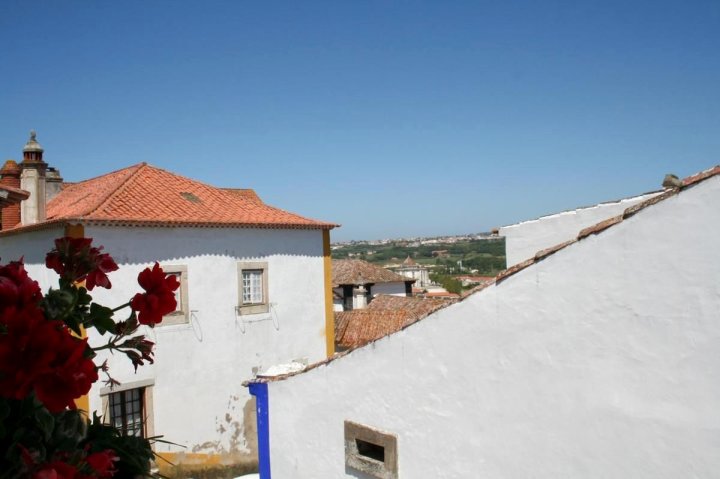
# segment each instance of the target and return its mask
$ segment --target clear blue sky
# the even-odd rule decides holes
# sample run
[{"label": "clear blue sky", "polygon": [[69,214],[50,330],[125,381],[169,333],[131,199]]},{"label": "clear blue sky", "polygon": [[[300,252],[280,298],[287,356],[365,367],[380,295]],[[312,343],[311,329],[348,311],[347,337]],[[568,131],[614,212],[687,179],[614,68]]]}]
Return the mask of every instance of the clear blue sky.
[{"label": "clear blue sky", "polygon": [[66,180],[76,181],[142,161],[218,186],[253,187],[266,202],[304,215],[344,224],[332,233],[335,240],[476,232],[561,210],[656,189],[668,171],[684,176],[720,163],[720,1],[708,1],[348,1],[31,1],[0,1],[0,158],[19,158],[30,128],[36,129],[48,162],[59,168]]}]

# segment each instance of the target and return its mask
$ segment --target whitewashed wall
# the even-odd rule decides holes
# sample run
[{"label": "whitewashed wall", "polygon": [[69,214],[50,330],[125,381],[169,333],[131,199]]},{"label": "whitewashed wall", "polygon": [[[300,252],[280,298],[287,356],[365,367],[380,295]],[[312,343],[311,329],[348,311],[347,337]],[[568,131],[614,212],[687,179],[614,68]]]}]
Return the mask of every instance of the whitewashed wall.
[{"label": "whitewashed wall", "polygon": [[274,479],[363,477],[344,467],[343,420],[350,420],[398,435],[399,478],[408,479],[445,478],[646,478],[717,477],[720,466],[720,298],[720,178],[716,177],[635,215],[599,235],[589,237],[506,279],[397,333],[305,373],[269,384],[271,466]]},{"label": "whitewashed wall", "polygon": [[403,276],[407,277],[411,279],[415,279],[416,281],[412,287],[423,288],[431,284],[429,278],[429,274],[427,269],[419,266],[413,267],[403,266],[392,271]]},{"label": "whitewashed wall", "polygon": [[506,256],[507,268],[533,257],[537,252],[575,238],[581,230],[609,218],[620,214],[629,207],[659,194],[658,192],[648,194],[621,200],[616,202],[604,203],[590,207],[573,210],[546,216],[512,225],[499,228],[499,235],[505,237],[506,245]]},{"label": "whitewashed wall", "polygon": [[[159,444],[159,450],[183,450],[189,452],[223,452],[244,447],[243,406],[251,397],[241,383],[252,377],[252,367],[265,367],[297,359],[317,361],[326,356],[322,240],[320,230],[161,228],[128,228],[86,227],[86,234],[113,256],[121,269],[109,275],[114,287],[109,292],[98,287],[91,293],[95,300],[110,306],[120,305],[141,290],[137,283],[138,272],[157,261],[166,265],[186,265],[188,273],[189,308],[193,311],[190,324],[145,328],[149,338],[157,344],[155,365],[141,367],[136,374],[127,358],[117,355],[108,357],[112,376],[126,384],[153,380],[154,430],[168,440],[186,446],[187,450]],[[269,272],[269,299],[272,305],[270,313],[237,317],[234,308],[238,303],[237,261],[267,261]],[[57,281],[55,274],[41,266],[54,238],[63,235],[59,230],[4,238],[0,242],[3,259],[25,254],[29,269],[45,288]],[[91,410],[101,410],[100,384],[95,384],[90,395]],[[99,344],[103,340],[93,333],[90,343]]]},{"label": "whitewashed wall", "polygon": [[24,258],[25,268],[31,277],[36,280],[45,292],[52,285],[57,286],[57,276],[54,271],[45,268],[45,256],[54,246],[54,239],[64,236],[64,227],[59,227],[34,231],[18,235],[0,236],[0,263],[4,264]]}]

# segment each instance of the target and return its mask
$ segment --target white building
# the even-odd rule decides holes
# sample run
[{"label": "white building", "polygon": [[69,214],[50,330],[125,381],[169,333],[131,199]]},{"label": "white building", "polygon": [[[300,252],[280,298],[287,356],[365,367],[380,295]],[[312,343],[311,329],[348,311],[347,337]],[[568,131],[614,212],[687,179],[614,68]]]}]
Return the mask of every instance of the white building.
[{"label": "white building", "polygon": [[672,189],[629,208],[619,216],[586,229],[571,242],[549,250],[499,275],[497,281],[454,305],[444,308],[396,333],[296,374],[249,385],[267,416],[259,415],[261,478],[279,478],[521,478],[646,478],[717,477],[720,466],[720,259],[720,166],[688,179],[681,188]]},{"label": "white building", "polygon": [[624,199],[557,213],[499,228],[499,235],[505,238],[506,250],[506,266],[510,267],[533,257],[537,252],[573,239],[579,231],[606,219],[623,213],[627,208],[640,203],[661,193],[660,190]]},{"label": "white building", "polygon": [[393,271],[408,278],[415,280],[414,287],[424,289],[432,284],[429,278],[429,275],[427,267],[416,262],[409,256],[399,265],[388,267]]},{"label": "white building", "polygon": [[[156,343],[155,364],[139,368],[136,375],[130,362],[122,355],[109,356],[110,373],[123,384],[111,390],[97,382],[89,394],[89,407],[129,430],[150,436],[162,434],[165,439],[186,447],[158,444],[158,451],[173,462],[218,462],[229,463],[243,458],[254,442],[254,407],[243,382],[269,366],[292,361],[315,362],[333,354],[333,318],[330,273],[329,230],[335,225],[302,217],[264,204],[252,191],[216,188],[142,163],[89,180],[68,184],[45,205],[44,181],[47,165],[42,159],[42,148],[33,140],[26,145],[21,177],[29,198],[22,202],[22,223],[0,230],[0,256],[6,261],[24,256],[28,271],[45,289],[57,283],[56,274],[44,267],[45,254],[53,247],[53,239],[67,235],[90,237],[115,259],[120,269],[110,275],[112,290],[94,289],[91,294],[97,302],[111,306],[121,305],[141,290],[137,283],[137,273],[156,262],[181,278],[178,310],[155,328],[143,331]],[[11,218],[17,202],[3,207],[2,218]],[[103,339],[93,334],[91,344],[102,344]]]}]

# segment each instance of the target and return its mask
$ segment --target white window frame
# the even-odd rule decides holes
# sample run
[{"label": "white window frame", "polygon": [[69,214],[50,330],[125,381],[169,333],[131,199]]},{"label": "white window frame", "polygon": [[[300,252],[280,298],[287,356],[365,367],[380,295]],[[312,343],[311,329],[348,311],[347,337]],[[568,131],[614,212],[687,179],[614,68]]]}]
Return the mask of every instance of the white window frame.
[{"label": "white window frame", "polygon": [[164,316],[162,322],[157,326],[166,326],[182,324],[188,324],[190,320],[190,315],[188,293],[188,280],[187,265],[162,265],[163,270],[167,273],[179,274],[180,290],[178,308],[179,309]]},{"label": "white window frame", "polygon": [[[268,262],[238,262],[237,266],[238,270],[238,303],[237,310],[240,315],[266,313],[270,310],[269,309],[268,279],[269,275],[268,266]],[[244,295],[243,274],[244,271],[261,271],[262,277],[261,283],[262,285],[262,301],[259,303],[244,303],[243,300]]]}]

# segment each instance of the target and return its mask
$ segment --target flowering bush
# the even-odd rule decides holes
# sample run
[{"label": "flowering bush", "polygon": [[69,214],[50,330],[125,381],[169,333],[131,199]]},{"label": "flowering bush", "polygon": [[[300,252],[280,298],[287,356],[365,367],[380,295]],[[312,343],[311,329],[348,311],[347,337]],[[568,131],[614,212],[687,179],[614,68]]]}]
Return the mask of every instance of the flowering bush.
[{"label": "flowering bush", "polygon": [[[138,280],[145,293],[138,293],[128,302],[113,309],[94,303],[88,291],[96,287],[111,288],[107,274],[119,269],[114,260],[99,247],[93,247],[91,238],[65,238],[56,239],[54,248],[46,255],[46,266],[59,274],[59,287],[43,295],[37,282],[29,277],[21,260],[0,265],[0,479],[21,478],[44,479],[77,479],[149,477],[153,453],[148,439],[123,435],[114,427],[104,424],[97,415],[90,419],[76,408],[74,400],[86,394],[103,372],[109,385],[118,384],[108,373],[107,364],[95,364],[96,352],[105,349],[125,354],[136,368],[153,360],[153,343],[137,332],[141,324],[153,326],[177,308],[174,291],[180,286],[175,276],[165,274],[157,263],[139,274]],[[106,344],[92,348],[83,337],[84,329],[95,328],[99,334],[110,336]],[[118,312],[129,307],[129,314],[122,322],[114,319]]]}]

